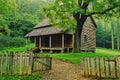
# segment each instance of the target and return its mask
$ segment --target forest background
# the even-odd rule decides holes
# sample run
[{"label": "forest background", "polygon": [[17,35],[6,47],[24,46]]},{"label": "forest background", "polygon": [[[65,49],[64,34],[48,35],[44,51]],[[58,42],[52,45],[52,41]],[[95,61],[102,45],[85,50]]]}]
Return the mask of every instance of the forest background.
[{"label": "forest background", "polygon": [[[42,9],[44,5],[49,5],[47,4],[51,3],[51,0],[1,0],[0,5],[0,30],[3,29],[5,29],[5,32],[1,32],[0,35],[0,48],[1,50],[8,47],[16,47],[25,46],[26,44],[25,37],[24,39],[25,34],[26,34],[34,29],[33,27],[39,23],[44,19],[44,13]],[[110,14],[106,16],[105,15],[99,16],[94,16],[95,21],[97,25],[97,30],[96,41],[97,47],[102,47],[107,48],[118,49],[119,51],[120,47],[120,18],[115,16],[115,14],[112,15]],[[108,16],[112,16],[113,17],[108,17]]]}]

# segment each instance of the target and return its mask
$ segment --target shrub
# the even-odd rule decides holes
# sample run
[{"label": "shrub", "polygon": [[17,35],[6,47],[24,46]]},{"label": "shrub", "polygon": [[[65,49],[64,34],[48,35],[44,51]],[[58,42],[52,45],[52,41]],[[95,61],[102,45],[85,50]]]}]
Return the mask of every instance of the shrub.
[{"label": "shrub", "polygon": [[25,38],[21,37],[13,37],[5,36],[1,36],[0,39],[0,49],[2,49],[6,47],[16,47],[25,46],[26,42]]}]

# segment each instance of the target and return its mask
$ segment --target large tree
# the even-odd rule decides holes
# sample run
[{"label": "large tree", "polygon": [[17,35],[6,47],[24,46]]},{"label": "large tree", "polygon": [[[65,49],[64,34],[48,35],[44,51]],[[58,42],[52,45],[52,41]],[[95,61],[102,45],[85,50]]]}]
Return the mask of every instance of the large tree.
[{"label": "large tree", "polygon": [[83,27],[84,24],[87,18],[88,17],[93,15],[97,15],[101,14],[102,15],[106,14],[110,16],[113,13],[120,12],[120,0],[55,0],[54,3],[53,3],[45,8],[44,9],[45,13],[47,13],[47,17],[48,17],[52,20],[50,21],[57,22],[61,22],[61,24],[65,24],[62,26],[65,27],[69,23],[70,25],[69,26],[71,29],[72,23],[76,22],[75,33],[75,50],[76,52],[80,52],[81,38],[81,34]]}]

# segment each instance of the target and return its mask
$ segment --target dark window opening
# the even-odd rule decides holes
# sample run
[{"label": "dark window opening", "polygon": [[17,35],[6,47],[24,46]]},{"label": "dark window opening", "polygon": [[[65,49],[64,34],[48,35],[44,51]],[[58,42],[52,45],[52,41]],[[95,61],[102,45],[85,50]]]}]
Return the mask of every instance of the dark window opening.
[{"label": "dark window opening", "polygon": [[87,35],[84,35],[84,42],[87,42]]}]

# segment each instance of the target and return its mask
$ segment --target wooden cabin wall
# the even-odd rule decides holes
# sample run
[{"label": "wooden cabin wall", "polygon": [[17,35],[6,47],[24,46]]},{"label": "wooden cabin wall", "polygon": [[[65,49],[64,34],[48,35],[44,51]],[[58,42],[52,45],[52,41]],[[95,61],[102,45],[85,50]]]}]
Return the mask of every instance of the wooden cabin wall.
[{"label": "wooden cabin wall", "polygon": [[55,34],[57,35],[52,35],[51,38],[51,47],[54,48],[62,48],[62,34]]},{"label": "wooden cabin wall", "polygon": [[87,18],[87,20],[89,21],[85,22],[82,33],[81,38],[81,50],[86,51],[95,51],[96,47],[96,28],[91,19],[92,18]]},{"label": "wooden cabin wall", "polygon": [[65,34],[64,37],[65,40],[64,41],[65,48],[72,48],[72,35],[70,34]]}]

